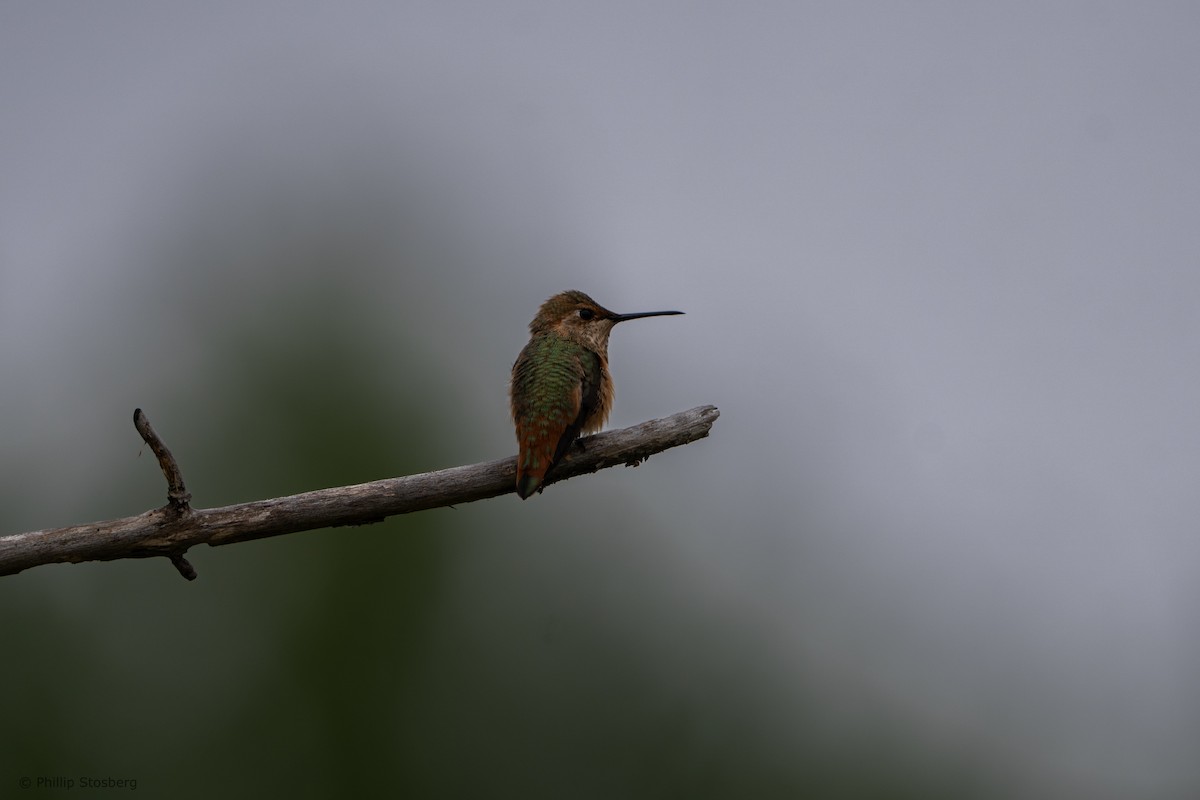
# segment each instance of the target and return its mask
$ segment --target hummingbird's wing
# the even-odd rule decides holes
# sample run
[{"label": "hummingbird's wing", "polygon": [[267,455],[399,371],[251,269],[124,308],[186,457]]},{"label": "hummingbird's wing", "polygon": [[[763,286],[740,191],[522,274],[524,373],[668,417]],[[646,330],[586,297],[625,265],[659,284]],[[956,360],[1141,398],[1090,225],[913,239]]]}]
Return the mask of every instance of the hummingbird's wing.
[{"label": "hummingbird's wing", "polygon": [[574,418],[560,436],[551,462],[551,466],[557,463],[579,436],[586,420],[590,417],[598,402],[601,386],[601,366],[599,358],[594,352],[584,349],[578,356],[580,380],[579,389],[579,402],[575,409]]},{"label": "hummingbird's wing", "polygon": [[522,352],[513,369],[511,391],[512,412],[519,446],[517,469],[517,493],[524,499],[538,489],[549,469],[560,460],[579,433],[585,419],[598,401],[600,386],[600,362],[596,354],[574,343],[552,336],[533,338]]}]

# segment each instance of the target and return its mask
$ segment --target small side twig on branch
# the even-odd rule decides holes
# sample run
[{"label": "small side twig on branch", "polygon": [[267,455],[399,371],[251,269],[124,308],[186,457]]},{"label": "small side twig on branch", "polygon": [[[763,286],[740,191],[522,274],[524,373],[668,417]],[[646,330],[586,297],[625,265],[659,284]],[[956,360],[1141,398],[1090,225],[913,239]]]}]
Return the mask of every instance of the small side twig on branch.
[{"label": "small side twig on branch", "polygon": [[[139,407],[134,412],[133,418],[136,429],[157,458],[168,484],[168,506],[181,517],[191,513],[189,503],[192,495],[185,488],[181,471],[173,455],[150,424],[148,418]],[[195,580],[197,576],[195,569],[186,558],[185,550],[168,555],[172,564],[187,581]]]},{"label": "small side twig on branch", "polygon": [[150,424],[142,409],[137,408],[133,416],[135,427],[156,457],[168,483],[168,501],[170,506],[182,512],[189,511],[190,494],[185,488],[181,471],[174,457]]},{"label": "small side twig on branch", "polygon": [[[217,546],[320,528],[378,522],[390,516],[481,500],[515,491],[515,457],[506,459],[211,509],[193,509],[177,463],[139,408],[134,414],[135,427],[157,458],[168,483],[168,505],[137,516],[0,537],[0,575],[12,574],[42,564],[166,556],[188,581],[197,576],[184,554],[195,544]],[[635,466],[653,454],[706,437],[720,412],[711,404],[585,439],[585,448],[575,448],[547,475],[546,485],[621,464]]]}]

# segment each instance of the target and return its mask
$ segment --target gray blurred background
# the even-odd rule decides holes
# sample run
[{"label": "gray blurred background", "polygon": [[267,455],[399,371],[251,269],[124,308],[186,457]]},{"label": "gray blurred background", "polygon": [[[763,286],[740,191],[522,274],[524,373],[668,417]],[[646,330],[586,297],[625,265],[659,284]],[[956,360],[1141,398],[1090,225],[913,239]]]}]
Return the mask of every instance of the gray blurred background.
[{"label": "gray blurred background", "polygon": [[165,502],[165,483],[129,420],[140,405],[179,457],[197,507],[212,506],[503,457],[516,450],[505,403],[508,372],[539,302],[572,287],[621,312],[680,307],[688,315],[621,326],[611,341],[618,427],[710,402],[723,411],[709,440],[556,487],[523,503],[512,496],[368,526],[307,533],[189,554],[201,577],[189,585],[163,559],[44,567],[0,579],[4,723],[0,728],[0,796],[15,794],[22,776],[137,778],[140,796],[685,797],[1189,798],[1199,795],[1200,399],[1200,10],[1188,3],[203,3],[112,2],[0,4],[0,533],[135,514]]}]

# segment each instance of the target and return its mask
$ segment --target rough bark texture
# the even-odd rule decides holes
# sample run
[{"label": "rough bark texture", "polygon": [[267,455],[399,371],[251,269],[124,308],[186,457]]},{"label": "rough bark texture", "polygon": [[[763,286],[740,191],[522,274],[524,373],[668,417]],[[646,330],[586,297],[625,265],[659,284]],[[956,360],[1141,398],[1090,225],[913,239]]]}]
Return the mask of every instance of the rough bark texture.
[{"label": "rough bark texture", "polygon": [[[133,417],[137,428],[158,459],[169,484],[168,505],[131,517],[0,537],[0,575],[12,574],[43,564],[160,556],[169,558],[186,579],[194,579],[195,573],[183,554],[197,543],[216,546],[325,527],[374,523],[394,515],[475,501],[515,491],[515,457],[495,461],[211,509],[191,509],[179,467],[139,409]],[[711,404],[584,439],[547,476],[546,485],[621,464],[635,466],[655,453],[706,437],[720,412]]]}]

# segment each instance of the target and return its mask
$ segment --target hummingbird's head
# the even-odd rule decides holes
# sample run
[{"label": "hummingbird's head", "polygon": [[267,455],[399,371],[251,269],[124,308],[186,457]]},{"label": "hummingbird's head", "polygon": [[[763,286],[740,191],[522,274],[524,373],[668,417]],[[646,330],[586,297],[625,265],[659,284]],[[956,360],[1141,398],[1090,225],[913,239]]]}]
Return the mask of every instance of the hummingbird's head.
[{"label": "hummingbird's head", "polygon": [[581,291],[571,290],[555,295],[544,302],[530,325],[531,334],[553,333],[573,340],[598,353],[606,353],[609,336],[614,325],[625,320],[651,316],[683,314],[679,311],[644,312],[629,314],[617,314],[605,308]]}]

